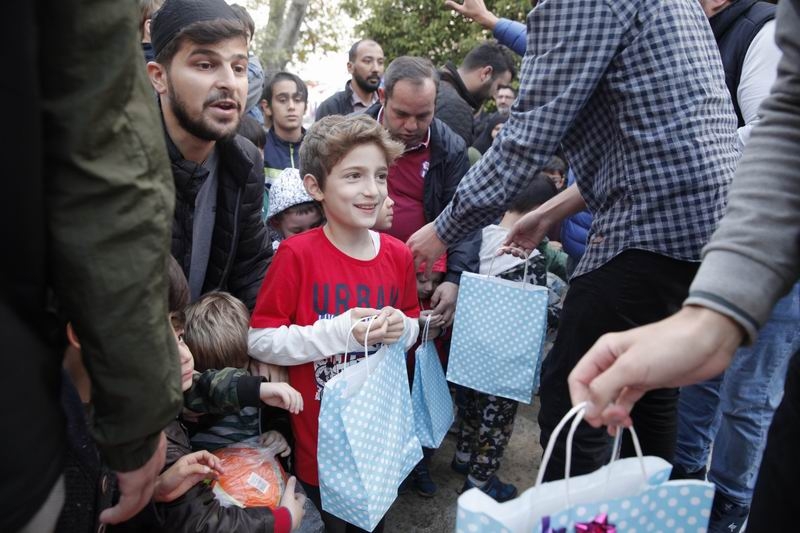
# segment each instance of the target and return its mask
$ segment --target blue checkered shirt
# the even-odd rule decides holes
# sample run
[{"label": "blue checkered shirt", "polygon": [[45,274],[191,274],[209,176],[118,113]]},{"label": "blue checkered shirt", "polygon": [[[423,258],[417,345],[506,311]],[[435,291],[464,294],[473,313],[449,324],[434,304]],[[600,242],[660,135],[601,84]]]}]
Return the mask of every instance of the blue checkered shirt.
[{"label": "blue checkered shirt", "polygon": [[737,123],[725,82],[719,51],[707,20],[696,0],[543,0],[527,17],[527,49],[521,68],[521,87],[509,119],[493,146],[463,178],[452,201],[436,220],[437,234],[449,244],[496,219],[530,179],[562,145],[577,176],[578,188],[594,217],[585,254],[574,275],[594,270],[626,249],[637,248],[688,261],[696,261],[724,211],[727,192],[739,154],[736,139]]}]

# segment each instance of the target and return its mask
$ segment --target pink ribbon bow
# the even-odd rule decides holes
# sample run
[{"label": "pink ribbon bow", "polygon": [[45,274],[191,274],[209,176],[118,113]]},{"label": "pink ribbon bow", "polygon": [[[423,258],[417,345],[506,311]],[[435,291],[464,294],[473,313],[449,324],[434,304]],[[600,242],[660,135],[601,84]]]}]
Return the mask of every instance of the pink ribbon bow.
[{"label": "pink ribbon bow", "polygon": [[575,526],[576,533],[616,533],[616,526],[608,523],[608,517],[606,513],[601,513],[594,518],[591,522],[581,523],[577,523]]}]

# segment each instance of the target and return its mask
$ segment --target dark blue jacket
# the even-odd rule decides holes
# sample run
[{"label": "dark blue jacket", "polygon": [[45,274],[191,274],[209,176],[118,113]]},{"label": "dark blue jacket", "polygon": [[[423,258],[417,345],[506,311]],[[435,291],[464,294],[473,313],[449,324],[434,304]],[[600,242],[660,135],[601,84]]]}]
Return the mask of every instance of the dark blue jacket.
[{"label": "dark blue jacket", "polygon": [[[273,179],[279,175],[281,171],[287,168],[299,168],[299,151],[302,139],[296,143],[284,141],[278,137],[273,128],[270,128],[267,133],[266,143],[264,149],[264,166],[267,176]],[[306,130],[302,130],[303,137]]]}]

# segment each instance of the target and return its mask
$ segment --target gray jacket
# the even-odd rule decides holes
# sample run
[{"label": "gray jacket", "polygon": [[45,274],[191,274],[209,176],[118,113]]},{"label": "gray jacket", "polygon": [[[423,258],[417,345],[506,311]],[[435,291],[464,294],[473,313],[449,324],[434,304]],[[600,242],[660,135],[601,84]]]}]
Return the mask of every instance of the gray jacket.
[{"label": "gray jacket", "polygon": [[796,82],[800,73],[800,0],[785,0],[778,5],[776,40],[783,53],[778,70],[778,77],[770,95],[761,106],[762,120],[754,129],[738,167],[730,193],[727,212],[705,249],[703,263],[691,287],[686,304],[696,304],[718,311],[736,320],[747,332],[750,341],[755,339],[759,327],[765,323],[778,299],[787,292],[800,276],[800,164],[800,87]]}]

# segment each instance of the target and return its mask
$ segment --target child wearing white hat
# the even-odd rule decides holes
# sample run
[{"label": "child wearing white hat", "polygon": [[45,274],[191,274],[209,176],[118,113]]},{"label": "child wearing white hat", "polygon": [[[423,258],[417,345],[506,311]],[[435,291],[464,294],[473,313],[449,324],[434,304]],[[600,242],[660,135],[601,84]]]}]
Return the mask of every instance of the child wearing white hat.
[{"label": "child wearing white hat", "polygon": [[282,240],[317,226],[323,223],[323,216],[319,204],[308,194],[300,177],[298,169],[286,167],[274,181],[270,190],[270,200],[267,223],[274,252]]}]

